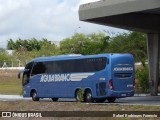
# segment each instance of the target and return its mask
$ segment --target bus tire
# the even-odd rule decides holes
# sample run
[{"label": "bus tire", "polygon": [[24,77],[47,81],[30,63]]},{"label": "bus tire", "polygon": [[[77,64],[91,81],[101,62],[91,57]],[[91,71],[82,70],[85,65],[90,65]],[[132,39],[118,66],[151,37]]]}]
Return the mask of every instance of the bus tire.
[{"label": "bus tire", "polygon": [[54,102],[57,102],[58,100],[58,98],[52,98],[53,103]]},{"label": "bus tire", "polygon": [[84,102],[90,103],[95,101],[93,99],[92,97],[92,94],[90,90],[87,90],[84,95]]},{"label": "bus tire", "polygon": [[115,102],[116,98],[114,97],[110,97],[106,99],[109,101],[107,102],[111,103]]},{"label": "bus tire", "polygon": [[39,101],[39,98],[37,97],[37,93],[35,89],[33,92],[32,90],[31,96],[33,101]]},{"label": "bus tire", "polygon": [[100,99],[96,99],[94,100],[98,103],[102,103],[106,101],[106,98],[98,98]]}]

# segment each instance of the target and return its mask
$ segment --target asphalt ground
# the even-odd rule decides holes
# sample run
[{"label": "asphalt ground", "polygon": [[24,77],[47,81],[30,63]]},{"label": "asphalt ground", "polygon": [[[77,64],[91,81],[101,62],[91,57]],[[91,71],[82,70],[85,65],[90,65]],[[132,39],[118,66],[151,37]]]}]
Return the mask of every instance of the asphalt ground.
[{"label": "asphalt ground", "polygon": [[[116,100],[114,103],[109,103],[107,100],[103,103],[84,103],[87,104],[111,104],[126,105],[138,105],[153,106],[160,106],[160,96],[151,96],[143,94],[144,95],[137,95],[133,97],[129,97],[117,99]],[[21,100],[26,101],[30,101],[33,99],[29,98],[23,98],[22,96],[16,95],[0,95],[0,101],[16,101]],[[62,102],[76,102],[75,99],[61,98],[57,101]],[[47,99],[48,98],[44,99],[39,99],[42,101],[51,101],[51,99]]]}]

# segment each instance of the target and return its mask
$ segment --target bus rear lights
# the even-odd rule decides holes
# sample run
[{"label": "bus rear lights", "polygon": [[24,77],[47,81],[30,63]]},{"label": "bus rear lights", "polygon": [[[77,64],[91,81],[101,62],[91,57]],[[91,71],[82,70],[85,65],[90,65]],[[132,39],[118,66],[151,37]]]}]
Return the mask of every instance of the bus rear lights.
[{"label": "bus rear lights", "polygon": [[114,90],[113,83],[113,81],[111,80],[109,80],[109,88],[112,90]]}]

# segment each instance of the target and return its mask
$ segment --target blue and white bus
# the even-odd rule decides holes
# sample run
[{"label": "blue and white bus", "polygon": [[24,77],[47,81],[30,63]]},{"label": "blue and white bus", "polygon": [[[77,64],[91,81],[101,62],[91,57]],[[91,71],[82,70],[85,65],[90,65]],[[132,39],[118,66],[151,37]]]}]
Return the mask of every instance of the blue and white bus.
[{"label": "blue and white bus", "polygon": [[[76,98],[77,102],[79,99],[79,95],[78,93],[80,90],[83,91],[84,97],[84,102],[104,102],[106,99],[110,102],[114,102],[117,98],[130,97],[134,95],[134,84],[135,80],[134,63],[134,57],[130,54],[99,54],[97,55],[64,55],[49,57],[44,57],[36,58],[27,63],[24,70],[20,71],[23,72],[22,84],[23,86],[23,97],[32,97],[33,101],[39,101],[40,98],[52,98],[53,101],[57,101],[59,97],[60,98]],[[20,78],[20,72],[19,75]]]}]

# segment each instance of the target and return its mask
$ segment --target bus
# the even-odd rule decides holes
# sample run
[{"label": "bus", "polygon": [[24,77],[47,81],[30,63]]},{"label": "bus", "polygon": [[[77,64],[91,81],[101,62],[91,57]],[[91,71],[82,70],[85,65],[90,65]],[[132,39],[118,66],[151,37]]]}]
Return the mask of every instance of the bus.
[{"label": "bus", "polygon": [[[18,74],[19,78],[21,73],[23,73],[22,81],[23,89],[23,97],[32,97],[32,101],[38,101],[42,98],[50,98],[54,101],[58,101],[59,98],[74,98],[78,101],[80,99],[80,95],[84,97],[83,98],[84,102],[103,102],[107,100],[110,102],[114,102],[118,98],[130,97],[134,95],[135,70],[134,65],[134,60],[133,55],[129,54],[122,54],[114,53],[106,54],[90,55],[65,55],[46,57],[42,57],[36,58],[32,60],[26,64],[25,69]],[[81,90],[81,94],[79,94]]]}]

